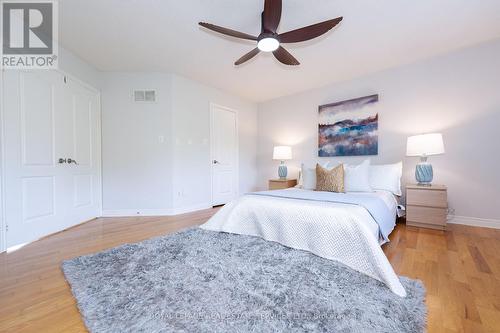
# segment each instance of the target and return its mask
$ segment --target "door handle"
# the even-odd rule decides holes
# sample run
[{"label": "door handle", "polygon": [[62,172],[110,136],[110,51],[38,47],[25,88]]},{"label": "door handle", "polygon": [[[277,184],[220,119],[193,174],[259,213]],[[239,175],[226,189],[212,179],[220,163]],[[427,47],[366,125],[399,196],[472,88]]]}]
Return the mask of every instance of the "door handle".
[{"label": "door handle", "polygon": [[69,164],[73,164],[78,165],[77,161],[73,159],[69,158],[67,160],[68,165]]},{"label": "door handle", "polygon": [[67,163],[67,160],[62,158],[59,158],[58,161],[59,164],[62,164]]},{"label": "door handle", "polygon": [[215,160],[213,160],[213,164],[219,164],[219,161]]}]

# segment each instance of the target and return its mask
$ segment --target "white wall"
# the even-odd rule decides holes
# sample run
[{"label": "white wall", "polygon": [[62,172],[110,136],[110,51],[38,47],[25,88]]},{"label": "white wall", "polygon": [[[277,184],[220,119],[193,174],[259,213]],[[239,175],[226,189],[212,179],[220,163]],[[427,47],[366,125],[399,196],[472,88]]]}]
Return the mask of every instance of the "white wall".
[{"label": "white wall", "polygon": [[59,48],[59,69],[73,76],[79,80],[93,87],[100,91],[102,79],[101,74],[97,69],[87,63],[76,55],[70,51],[61,46]]},{"label": "white wall", "polygon": [[[102,119],[103,189],[103,205],[104,215],[133,215],[138,213],[146,215],[159,215],[168,213],[172,204],[172,167],[173,163],[171,139],[172,123],[172,77],[167,74],[125,73],[103,73],[102,90]],[[157,89],[157,103],[137,103],[133,101],[133,89]]]},{"label": "white wall", "polygon": [[[312,164],[322,159],[317,157],[318,105],[374,94],[380,94],[380,101],[377,106],[379,114],[379,155],[371,157],[373,163],[390,163],[403,160],[405,164],[405,182],[414,182],[413,171],[418,158],[405,158],[406,138],[410,135],[429,132],[443,132],[447,154],[430,158],[435,170],[435,183],[448,184],[450,206],[457,216],[497,220],[488,222],[500,223],[500,174],[498,170],[500,163],[499,137],[500,117],[500,40],[463,50],[444,56],[371,75],[348,82],[332,85],[300,94],[269,101],[259,106],[259,186],[264,189],[266,180],[276,176],[277,163],[272,160],[272,146],[278,144],[293,145],[294,160],[289,162],[293,176],[302,160]],[[336,159],[347,162],[360,162],[364,157]]]},{"label": "white wall", "polygon": [[173,153],[174,168],[173,175],[173,193],[174,197],[173,206],[175,211],[180,211],[202,207],[207,207],[211,205],[211,189],[210,122],[210,102],[238,111],[239,137],[239,193],[255,190],[257,175],[257,105],[210,87],[180,76],[173,75],[173,129],[172,136],[174,144]]},{"label": "white wall", "polygon": [[[99,72],[69,51],[61,47],[59,65],[62,70],[101,90],[102,100],[103,209],[105,215],[168,215],[208,207],[211,203],[210,154],[210,102],[237,110],[239,118],[240,181],[239,188],[240,193],[254,190],[257,179],[257,108],[255,104],[213,88],[176,75],[156,73],[137,73]],[[132,90],[148,88],[157,89],[159,102],[150,104],[132,102]]]},{"label": "white wall", "polygon": [[[237,110],[239,117],[240,182],[239,192],[254,190],[257,173],[257,106],[253,104],[215,89],[176,75],[141,73],[103,73],[102,103],[103,107],[103,171],[104,215],[112,216],[121,215],[167,215],[211,207],[210,112],[210,103],[215,103]],[[132,90],[151,88],[158,91],[158,102],[152,104],[136,103],[132,102]]]}]

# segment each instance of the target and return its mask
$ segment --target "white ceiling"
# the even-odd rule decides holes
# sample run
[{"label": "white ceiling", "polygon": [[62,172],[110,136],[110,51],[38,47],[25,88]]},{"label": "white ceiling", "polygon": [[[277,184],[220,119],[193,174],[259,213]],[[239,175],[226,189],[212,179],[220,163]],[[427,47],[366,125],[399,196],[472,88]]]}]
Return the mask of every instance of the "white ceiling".
[{"label": "white ceiling", "polygon": [[241,67],[232,65],[242,55],[254,48],[254,43],[225,37],[198,27],[198,21],[204,21],[256,35],[260,32],[260,16],[264,0],[64,0],[60,2],[60,37],[62,44],[101,71],[166,71],[179,74],[255,101],[262,101],[349,79],[500,37],[500,1],[494,0],[283,0],[283,15],[279,31],[283,32],[344,15],[344,21],[336,28],[320,38],[300,44],[289,44],[285,46],[302,64],[293,69],[280,64],[269,54],[261,54]]}]

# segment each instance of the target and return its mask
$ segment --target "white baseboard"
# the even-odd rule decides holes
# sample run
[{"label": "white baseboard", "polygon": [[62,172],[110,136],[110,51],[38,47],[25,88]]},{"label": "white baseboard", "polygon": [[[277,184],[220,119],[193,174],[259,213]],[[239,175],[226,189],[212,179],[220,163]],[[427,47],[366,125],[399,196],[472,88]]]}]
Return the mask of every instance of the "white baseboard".
[{"label": "white baseboard", "polygon": [[145,216],[171,216],[183,214],[206,209],[212,208],[211,204],[203,204],[197,205],[167,209],[130,209],[108,210],[103,210],[102,217],[122,217]]},{"label": "white baseboard", "polygon": [[170,215],[178,215],[192,212],[209,209],[212,208],[212,204],[210,203],[203,203],[205,204],[191,205],[193,206],[180,207],[174,208],[171,210],[172,214]]},{"label": "white baseboard", "polygon": [[172,210],[168,209],[129,209],[109,210],[104,209],[102,213],[102,217],[120,217],[143,216],[168,216],[173,215]]},{"label": "white baseboard", "polygon": [[492,219],[487,219],[471,217],[457,216],[453,216],[449,215],[448,218],[448,223],[453,224],[458,224],[479,227],[484,227],[489,228],[500,229],[500,220]]}]

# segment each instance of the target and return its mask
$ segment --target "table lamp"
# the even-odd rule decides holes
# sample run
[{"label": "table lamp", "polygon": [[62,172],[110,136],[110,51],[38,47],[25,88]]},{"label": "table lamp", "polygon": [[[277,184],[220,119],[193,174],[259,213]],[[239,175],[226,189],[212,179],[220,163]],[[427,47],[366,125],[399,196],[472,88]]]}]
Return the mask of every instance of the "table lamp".
[{"label": "table lamp", "polygon": [[278,174],[280,179],[285,180],[287,176],[287,167],[285,164],[285,160],[291,160],[292,158],[292,152],[291,147],[287,146],[276,146],[275,148],[274,146],[273,156],[273,160],[279,160],[281,161],[278,169]]},{"label": "table lamp", "polygon": [[427,160],[428,156],[444,154],[445,152],[442,134],[438,133],[434,133],[430,134],[426,134],[413,136],[408,137],[407,144],[407,156],[419,156],[421,160],[416,167],[415,175],[418,185],[427,186],[431,185],[433,178],[433,169],[431,164]]}]

